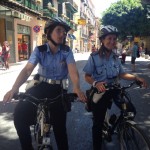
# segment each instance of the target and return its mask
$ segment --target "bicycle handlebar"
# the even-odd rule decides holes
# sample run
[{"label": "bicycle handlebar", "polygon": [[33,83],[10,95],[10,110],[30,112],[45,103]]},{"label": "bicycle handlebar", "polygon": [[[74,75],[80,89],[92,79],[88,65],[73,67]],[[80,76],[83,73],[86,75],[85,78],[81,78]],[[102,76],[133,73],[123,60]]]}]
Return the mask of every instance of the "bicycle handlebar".
[{"label": "bicycle handlebar", "polygon": [[37,103],[35,102],[40,103],[44,103],[48,102],[48,104],[56,102],[60,99],[57,99],[62,96],[63,97],[67,98],[67,100],[71,101],[69,102],[74,102],[75,98],[76,100],[77,98],[78,97],[76,93],[65,93],[61,94],[54,98],[41,98],[43,99],[37,98],[29,94],[21,92],[18,93],[13,96],[14,101],[15,100],[23,100],[32,102]]},{"label": "bicycle handlebar", "polygon": [[[142,83],[139,81],[135,81],[131,82],[129,85],[125,86],[121,86],[120,84],[114,84],[106,85],[108,84],[104,85],[107,91],[108,90],[119,89],[124,90],[129,88],[136,84],[137,85],[141,88],[142,87]],[[94,87],[95,89],[97,88],[95,87]]]}]

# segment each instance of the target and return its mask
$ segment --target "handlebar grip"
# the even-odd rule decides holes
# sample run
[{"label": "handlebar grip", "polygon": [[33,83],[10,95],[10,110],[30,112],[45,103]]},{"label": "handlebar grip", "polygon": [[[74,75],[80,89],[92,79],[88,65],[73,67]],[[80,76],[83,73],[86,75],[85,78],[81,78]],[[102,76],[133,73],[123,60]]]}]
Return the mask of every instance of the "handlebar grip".
[{"label": "handlebar grip", "polygon": [[25,93],[18,92],[20,93],[15,93],[13,97],[14,100],[23,99],[28,95],[25,95]]},{"label": "handlebar grip", "polygon": [[19,93],[15,93],[13,96],[14,101],[15,100],[18,100],[19,98]]},{"label": "handlebar grip", "polygon": [[136,84],[141,88],[142,88],[142,82],[138,80],[136,80]]}]

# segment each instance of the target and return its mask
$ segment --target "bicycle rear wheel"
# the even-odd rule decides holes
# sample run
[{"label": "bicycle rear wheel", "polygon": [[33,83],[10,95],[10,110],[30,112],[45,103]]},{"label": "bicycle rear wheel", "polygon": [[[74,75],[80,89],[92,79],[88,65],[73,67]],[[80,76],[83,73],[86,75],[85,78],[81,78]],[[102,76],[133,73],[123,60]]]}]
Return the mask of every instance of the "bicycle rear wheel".
[{"label": "bicycle rear wheel", "polygon": [[130,122],[126,122],[121,125],[120,136],[120,144],[121,150],[150,150],[150,142],[148,138],[144,133],[135,123],[136,122],[131,121]]}]

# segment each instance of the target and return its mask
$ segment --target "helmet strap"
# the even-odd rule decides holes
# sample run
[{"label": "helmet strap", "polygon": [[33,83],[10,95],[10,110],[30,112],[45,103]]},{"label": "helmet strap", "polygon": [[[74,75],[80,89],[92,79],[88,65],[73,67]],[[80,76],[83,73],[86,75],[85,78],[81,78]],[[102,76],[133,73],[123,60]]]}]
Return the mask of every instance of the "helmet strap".
[{"label": "helmet strap", "polygon": [[52,43],[54,46],[57,46],[61,44],[57,44],[50,36],[49,39]]},{"label": "helmet strap", "polygon": [[[47,39],[52,42],[53,45],[56,46],[58,46],[62,44],[57,44],[51,37],[51,32],[54,30],[49,30],[47,34]],[[66,38],[64,38],[63,44],[65,44]]]},{"label": "helmet strap", "polygon": [[106,52],[110,52],[110,50],[105,47],[104,44],[102,44],[100,50],[101,51],[103,51],[101,52],[105,54]]}]

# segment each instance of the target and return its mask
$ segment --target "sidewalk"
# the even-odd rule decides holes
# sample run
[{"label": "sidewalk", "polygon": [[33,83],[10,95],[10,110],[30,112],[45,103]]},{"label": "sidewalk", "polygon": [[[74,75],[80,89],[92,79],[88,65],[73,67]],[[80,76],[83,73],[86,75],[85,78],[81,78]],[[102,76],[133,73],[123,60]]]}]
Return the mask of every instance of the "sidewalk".
[{"label": "sidewalk", "polygon": [[[28,60],[24,60],[26,61],[23,61],[15,63],[10,63],[10,69],[6,70],[4,69],[6,68],[1,68],[0,66],[0,75],[3,74],[9,73],[12,72],[19,70],[21,71],[22,68],[23,70],[23,68],[26,64]],[[76,61],[80,60],[84,60],[87,59],[87,55],[90,55],[90,53],[88,52],[84,53],[83,54],[81,53],[74,53],[74,57]]]},{"label": "sidewalk", "polygon": [[10,63],[10,67],[7,71],[5,68],[0,68],[0,76],[1,74],[5,74],[15,71],[20,70],[24,67],[27,62],[27,60],[23,61],[15,63]]},{"label": "sidewalk", "polygon": [[[3,74],[9,73],[15,71],[20,70],[26,65],[27,61],[27,60],[19,62],[15,63],[11,63],[10,65],[10,69],[8,70],[3,69],[5,68],[0,68],[0,75]],[[84,60],[87,59],[87,55],[90,55],[90,53],[88,52],[84,53],[74,53],[74,56],[76,61],[80,60]],[[140,63],[140,64],[145,66],[146,67],[147,65],[147,69],[149,64],[150,66],[150,59],[146,59],[142,57],[139,58],[137,58],[136,61]],[[126,59],[126,61],[131,61],[131,56],[127,56]]]}]

